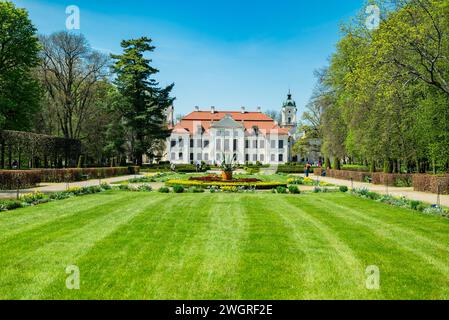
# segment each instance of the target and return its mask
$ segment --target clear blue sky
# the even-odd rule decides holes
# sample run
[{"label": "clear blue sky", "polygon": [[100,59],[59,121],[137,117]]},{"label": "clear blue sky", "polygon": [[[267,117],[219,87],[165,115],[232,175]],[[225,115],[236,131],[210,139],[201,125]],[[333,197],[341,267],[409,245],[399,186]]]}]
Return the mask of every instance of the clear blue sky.
[{"label": "clear blue sky", "polygon": [[81,11],[81,31],[87,38],[93,48],[107,52],[120,53],[120,40],[145,36],[151,36],[157,49],[153,56],[154,65],[161,70],[157,77],[161,84],[176,83],[174,94],[177,98],[175,105],[177,114],[187,114],[198,104],[201,108],[208,108],[213,105],[220,109],[239,109],[242,105],[253,111],[259,105],[263,110],[280,108],[289,88],[302,111],[312,92],[315,81],[313,74],[314,70],[323,67],[332,53],[340,35],[339,26],[362,8],[365,0],[260,0],[256,1],[250,0],[97,0],[13,0],[18,6],[27,8],[33,21],[41,33],[47,34],[65,29],[65,8],[69,5],[77,5]]}]

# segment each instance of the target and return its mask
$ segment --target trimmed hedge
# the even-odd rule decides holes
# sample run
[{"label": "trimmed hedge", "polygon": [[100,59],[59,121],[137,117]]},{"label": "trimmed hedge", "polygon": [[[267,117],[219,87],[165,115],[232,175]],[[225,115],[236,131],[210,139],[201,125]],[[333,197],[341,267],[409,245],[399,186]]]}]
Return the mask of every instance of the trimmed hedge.
[{"label": "trimmed hedge", "polygon": [[299,165],[294,166],[292,165],[279,165],[277,171],[277,173],[288,173],[286,174],[295,173],[304,173],[305,171],[303,166]]},{"label": "trimmed hedge", "polygon": [[413,186],[415,191],[438,193],[438,185],[440,194],[449,194],[449,174],[441,175],[417,174],[413,174]]},{"label": "trimmed hedge", "polygon": [[18,188],[23,189],[36,187],[41,181],[41,170],[0,170],[0,190],[13,190]]},{"label": "trimmed hedge", "polygon": [[170,180],[166,182],[166,185],[171,187],[176,186],[190,187],[195,186],[207,188],[208,187],[238,187],[255,188],[261,190],[268,190],[279,187],[283,187],[287,188],[287,184],[279,182],[225,182],[213,181],[209,182],[205,181],[185,180]]},{"label": "trimmed hedge", "polygon": [[140,167],[131,167],[80,168],[62,169],[23,170],[0,170],[0,190],[13,190],[18,188],[23,189],[36,187],[41,182],[61,183],[62,182],[73,182],[87,180],[87,178],[92,179],[101,179],[123,175],[135,174],[139,173]]},{"label": "trimmed hedge", "polygon": [[345,170],[335,170],[329,169],[331,170],[327,170],[327,176],[330,177],[338,179],[349,180],[353,179],[354,181],[365,182],[367,179],[372,177],[372,174],[368,172],[353,171]]},{"label": "trimmed hedge", "polygon": [[410,174],[399,174],[387,173],[377,172],[372,174],[372,183],[374,184],[391,185],[399,187],[408,187],[412,186],[412,175]]}]

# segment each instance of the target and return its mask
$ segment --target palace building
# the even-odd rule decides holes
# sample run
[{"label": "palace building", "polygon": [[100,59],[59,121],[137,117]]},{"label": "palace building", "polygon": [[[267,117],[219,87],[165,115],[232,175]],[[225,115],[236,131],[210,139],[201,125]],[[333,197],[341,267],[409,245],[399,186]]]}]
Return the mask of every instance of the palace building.
[{"label": "palace building", "polygon": [[296,123],[297,111],[296,104],[289,92],[288,97],[282,108],[280,124],[262,112],[259,107],[257,111],[248,111],[243,107],[238,111],[221,111],[212,106],[209,110],[202,110],[198,107],[192,112],[181,119],[178,123],[174,124],[173,108],[169,108],[167,117],[172,129],[172,133],[167,142],[167,156],[170,163],[179,164],[195,163],[202,161],[210,164],[222,162],[224,154],[234,156],[238,163],[260,163],[273,165],[286,163],[292,160],[291,151],[292,140],[297,130]]}]

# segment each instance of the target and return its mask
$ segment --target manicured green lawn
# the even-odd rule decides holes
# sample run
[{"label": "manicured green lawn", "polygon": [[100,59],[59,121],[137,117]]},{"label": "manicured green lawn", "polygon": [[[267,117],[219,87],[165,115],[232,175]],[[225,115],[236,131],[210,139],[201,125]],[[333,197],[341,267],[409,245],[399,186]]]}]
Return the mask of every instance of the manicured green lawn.
[{"label": "manicured green lawn", "polygon": [[[107,299],[379,299],[449,298],[449,220],[434,216],[428,216],[340,193],[292,195],[260,194],[181,194],[135,193],[112,191],[100,194],[70,199],[0,214],[0,298]],[[65,284],[67,265],[76,265],[81,269],[81,290],[67,290]],[[370,264],[380,267],[381,290],[367,290],[365,283],[366,279],[365,270]]]}]

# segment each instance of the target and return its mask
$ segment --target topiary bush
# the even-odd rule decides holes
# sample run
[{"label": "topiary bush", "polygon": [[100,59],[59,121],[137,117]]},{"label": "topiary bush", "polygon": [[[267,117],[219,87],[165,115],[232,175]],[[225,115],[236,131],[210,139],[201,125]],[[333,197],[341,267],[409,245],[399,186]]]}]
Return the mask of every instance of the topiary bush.
[{"label": "topiary bush", "polygon": [[170,191],[171,190],[167,187],[163,187],[159,188],[158,192],[163,193],[169,193]]},{"label": "topiary bush", "polygon": [[289,186],[289,188],[288,189],[290,194],[300,194],[301,192],[297,186]]},{"label": "topiary bush", "polygon": [[340,186],[339,188],[340,192],[341,192],[345,193],[349,191],[348,187],[346,186]]}]

